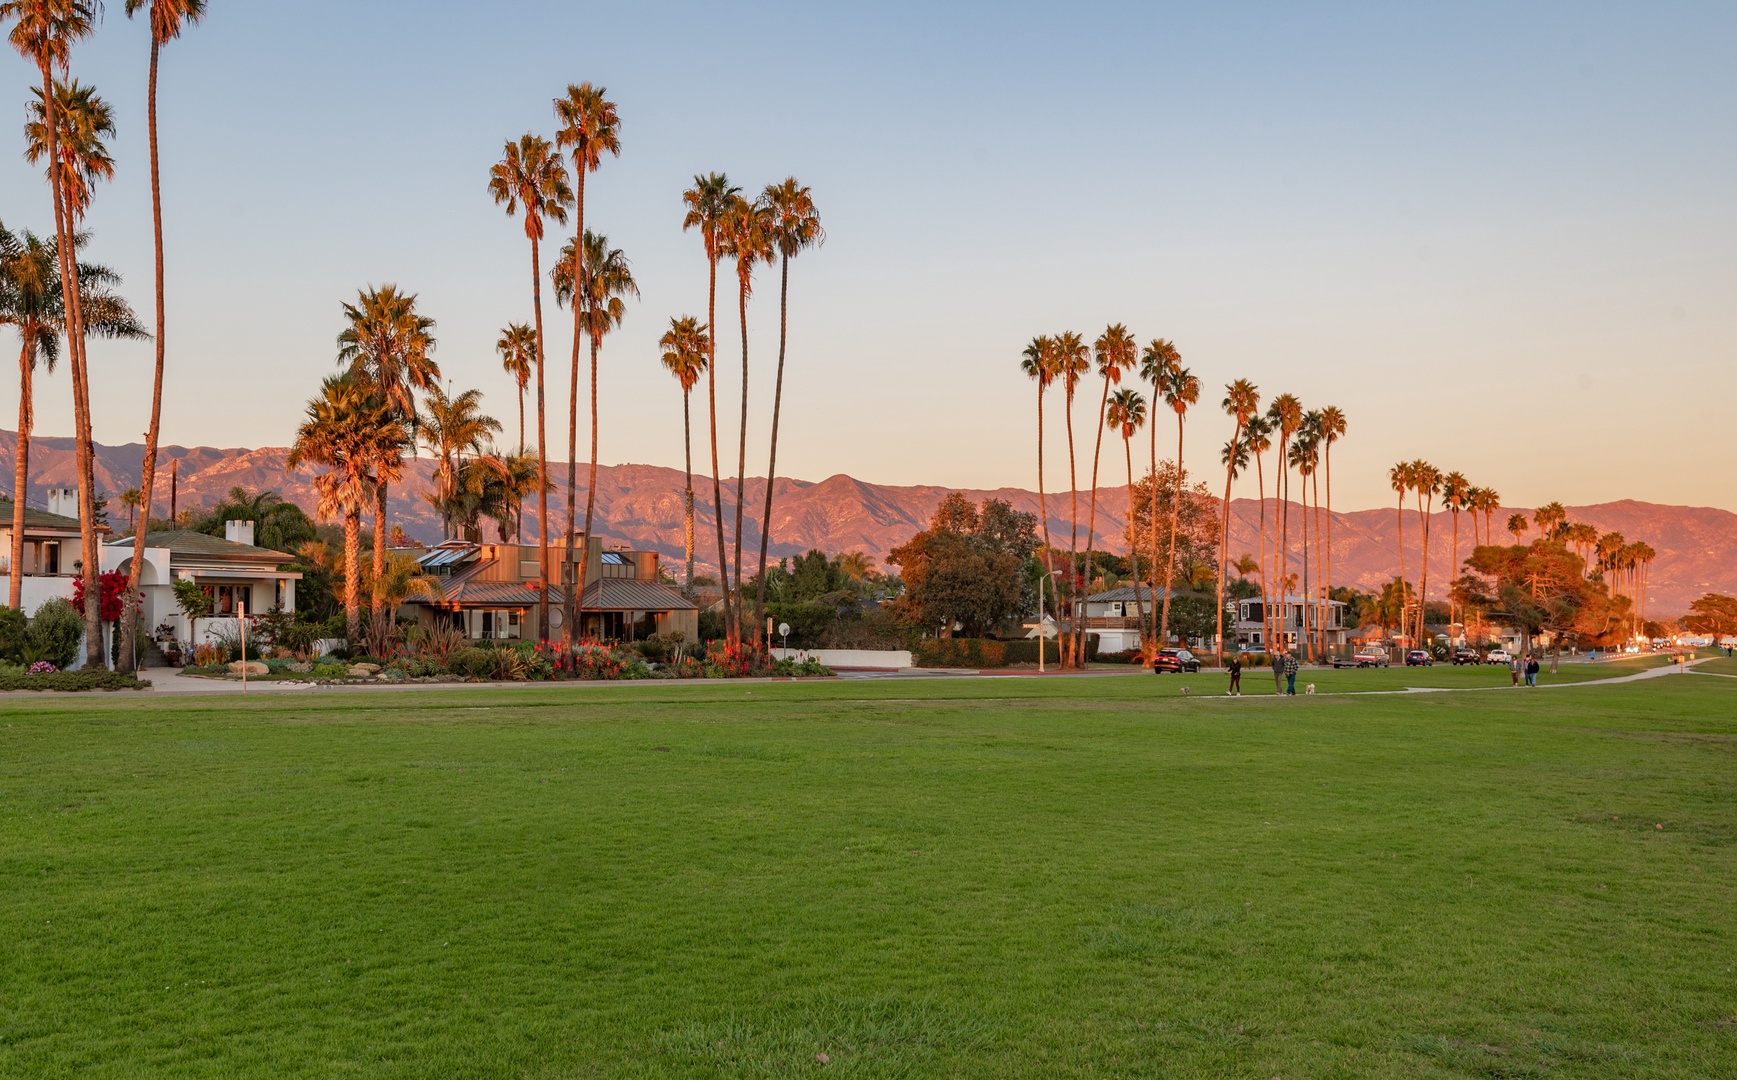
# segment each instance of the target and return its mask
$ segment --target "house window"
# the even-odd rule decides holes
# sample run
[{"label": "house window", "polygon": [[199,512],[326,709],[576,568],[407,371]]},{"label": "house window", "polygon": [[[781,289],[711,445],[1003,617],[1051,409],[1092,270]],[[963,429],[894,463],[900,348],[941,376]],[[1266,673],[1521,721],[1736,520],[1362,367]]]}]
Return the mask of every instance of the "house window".
[{"label": "house window", "polygon": [[60,571],[60,543],[56,541],[44,541],[41,546],[41,558],[39,563],[43,575],[58,575]]},{"label": "house window", "polygon": [[485,610],[480,613],[480,631],[478,636],[485,639],[504,640],[512,640],[521,638],[522,628],[521,613],[515,610]]},{"label": "house window", "polygon": [[288,582],[283,579],[277,579],[274,583],[274,604],[275,610],[282,612],[287,609],[287,590]]},{"label": "house window", "polygon": [[213,616],[232,617],[238,614],[240,610],[239,605],[245,604],[247,611],[257,614],[252,604],[251,585],[204,585],[202,590],[211,602]]}]

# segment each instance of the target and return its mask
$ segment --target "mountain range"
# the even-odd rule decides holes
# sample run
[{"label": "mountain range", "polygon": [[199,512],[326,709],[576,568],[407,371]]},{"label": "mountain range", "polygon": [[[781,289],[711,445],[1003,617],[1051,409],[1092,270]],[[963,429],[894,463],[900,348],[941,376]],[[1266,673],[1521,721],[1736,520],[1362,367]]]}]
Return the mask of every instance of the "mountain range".
[{"label": "mountain range", "polygon": [[[1017,488],[984,489],[880,485],[838,475],[819,481],[777,478],[769,551],[773,559],[817,548],[829,552],[862,551],[878,560],[926,525],[938,502],[955,489],[974,501],[995,497],[1034,515],[1040,510],[1037,493]],[[1690,602],[1708,591],[1737,594],[1737,514],[1714,508],[1674,506],[1626,500],[1567,508],[1570,518],[1650,544],[1658,554],[1649,574],[1649,613],[1670,617],[1686,612]],[[607,541],[658,550],[673,568],[683,560],[683,473],[660,466],[628,464],[598,467],[597,533]],[[175,459],[178,509],[212,504],[234,487],[274,490],[311,513],[316,503],[311,472],[285,470],[285,448],[250,448],[164,447],[154,514],[164,516],[169,504],[169,459]],[[1332,516],[1334,582],[1371,590],[1398,575],[1395,508],[1335,511]],[[426,499],[433,462],[423,457],[407,464],[404,481],[392,488],[389,514],[412,537],[429,543],[441,537],[440,519]],[[42,507],[46,488],[74,486],[76,474],[72,439],[35,437],[32,442],[29,504]],[[141,444],[98,445],[95,472],[99,493],[112,496],[140,482]],[[1123,486],[1099,489],[1097,544],[1121,552],[1129,505]],[[1442,510],[1431,518],[1430,596],[1441,597],[1452,555],[1453,516]],[[695,477],[697,563],[709,570],[715,567],[716,541],[710,479]],[[1232,557],[1259,548],[1260,513],[1257,499],[1237,498],[1231,504]],[[766,480],[749,477],[744,486],[743,550],[751,569],[757,560]],[[1046,495],[1052,542],[1066,547],[1070,533],[1067,492]],[[1418,566],[1418,517],[1409,509],[1404,513],[1405,567],[1415,582]],[[16,434],[0,431],[0,478],[15,476]],[[565,491],[550,504],[551,533],[564,531]],[[1300,506],[1292,503],[1290,548],[1301,554]],[[1494,517],[1499,537],[1509,515],[1530,508],[1504,507]],[[1470,524],[1461,517],[1460,557],[1470,551]],[[1081,547],[1085,539],[1087,496],[1079,495]],[[725,509],[734,522],[733,480],[725,485]],[[565,485],[565,463],[550,467],[555,484]],[[1269,498],[1265,512],[1270,536],[1276,503]],[[113,498],[108,511],[117,521],[126,513]],[[528,528],[535,530],[535,506],[526,505]]]}]

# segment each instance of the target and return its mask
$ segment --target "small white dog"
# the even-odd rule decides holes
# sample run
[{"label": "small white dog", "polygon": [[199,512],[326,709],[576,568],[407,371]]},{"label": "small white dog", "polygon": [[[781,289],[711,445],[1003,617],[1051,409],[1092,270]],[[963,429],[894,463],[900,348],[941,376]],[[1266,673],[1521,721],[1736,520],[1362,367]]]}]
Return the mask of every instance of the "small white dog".
[{"label": "small white dog", "polygon": [[1316,688],[1315,684],[1311,683],[1306,685],[1305,693],[1308,695],[1314,695],[1316,692]]},{"label": "small white dog", "polygon": [[1191,695],[1191,689],[1188,685],[1184,685],[1181,689],[1181,693],[1183,696],[1187,696]]}]

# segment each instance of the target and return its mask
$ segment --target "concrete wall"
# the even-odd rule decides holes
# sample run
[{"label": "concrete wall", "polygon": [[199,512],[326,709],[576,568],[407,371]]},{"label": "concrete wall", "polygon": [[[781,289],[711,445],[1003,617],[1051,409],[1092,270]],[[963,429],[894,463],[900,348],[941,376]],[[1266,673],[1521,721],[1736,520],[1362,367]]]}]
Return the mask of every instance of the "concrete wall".
[{"label": "concrete wall", "polygon": [[[57,597],[71,601],[73,594],[75,578],[68,576],[45,577],[26,574],[22,580],[21,597],[21,608],[27,617],[33,617],[37,609],[49,599]],[[10,595],[10,576],[0,574],[0,604]]]},{"label": "concrete wall", "polygon": [[774,658],[800,660],[811,657],[829,668],[895,670],[913,667],[912,654],[907,650],[806,650],[773,648],[772,653]]}]

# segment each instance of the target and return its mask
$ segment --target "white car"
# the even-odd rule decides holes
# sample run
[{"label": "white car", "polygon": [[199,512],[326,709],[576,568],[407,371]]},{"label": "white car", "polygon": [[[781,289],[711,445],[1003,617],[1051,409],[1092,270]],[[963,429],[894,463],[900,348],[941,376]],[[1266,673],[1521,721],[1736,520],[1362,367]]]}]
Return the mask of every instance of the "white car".
[{"label": "white car", "polygon": [[1511,664],[1513,656],[1505,650],[1497,649],[1491,651],[1485,655],[1484,662],[1487,664],[1497,664],[1506,665]]}]

